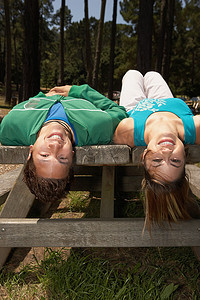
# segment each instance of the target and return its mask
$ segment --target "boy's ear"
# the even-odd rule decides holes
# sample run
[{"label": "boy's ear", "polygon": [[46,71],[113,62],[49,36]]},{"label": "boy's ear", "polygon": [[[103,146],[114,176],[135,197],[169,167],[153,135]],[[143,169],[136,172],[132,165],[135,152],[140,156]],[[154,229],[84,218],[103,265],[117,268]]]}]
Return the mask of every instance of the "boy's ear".
[{"label": "boy's ear", "polygon": [[30,145],[29,153],[28,156],[27,160],[29,160],[31,156],[33,149],[33,145]]}]

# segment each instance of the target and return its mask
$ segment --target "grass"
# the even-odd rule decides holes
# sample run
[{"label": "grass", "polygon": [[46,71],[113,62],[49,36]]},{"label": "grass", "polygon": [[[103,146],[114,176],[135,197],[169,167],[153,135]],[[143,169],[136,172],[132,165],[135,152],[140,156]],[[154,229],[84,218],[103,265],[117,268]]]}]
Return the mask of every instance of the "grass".
[{"label": "grass", "polygon": [[[17,272],[9,270],[6,266],[0,273],[0,299],[38,299],[42,300],[50,299],[54,300],[61,299],[77,300],[81,299],[90,300],[117,300],[134,299],[149,300],[156,299],[160,300],[169,299],[191,299],[198,300],[200,293],[200,264],[194,256],[190,247],[172,248],[78,248],[70,249],[62,248],[56,249],[46,248],[43,259],[39,260],[33,255],[34,259],[34,263],[30,263],[23,266]],[[55,213],[60,218],[64,214],[78,211],[82,215],[89,217],[94,213],[98,216],[99,204],[100,201],[96,198],[92,198],[88,192],[70,192],[64,203]],[[141,201],[138,201],[139,194],[132,195],[126,198],[123,213],[125,217],[129,217],[137,215],[139,210],[142,215],[142,208]]]}]

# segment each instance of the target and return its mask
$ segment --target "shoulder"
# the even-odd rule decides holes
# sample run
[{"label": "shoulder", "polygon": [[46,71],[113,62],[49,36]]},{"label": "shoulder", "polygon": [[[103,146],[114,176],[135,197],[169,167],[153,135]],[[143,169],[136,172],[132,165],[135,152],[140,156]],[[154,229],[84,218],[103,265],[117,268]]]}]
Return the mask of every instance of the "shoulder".
[{"label": "shoulder", "polygon": [[193,118],[195,126],[196,136],[195,144],[200,144],[200,115],[195,115]]},{"label": "shoulder", "polygon": [[121,121],[117,127],[114,134],[113,138],[113,142],[116,144],[125,144],[131,146],[129,147],[133,147],[135,146],[134,141],[134,137],[133,133],[134,129],[134,122],[133,118],[129,117],[131,118],[126,118]]}]

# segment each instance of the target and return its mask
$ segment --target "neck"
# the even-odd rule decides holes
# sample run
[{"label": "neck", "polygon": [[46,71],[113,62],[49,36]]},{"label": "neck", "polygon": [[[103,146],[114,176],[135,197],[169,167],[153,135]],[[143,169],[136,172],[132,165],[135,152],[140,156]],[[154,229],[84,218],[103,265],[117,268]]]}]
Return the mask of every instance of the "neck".
[{"label": "neck", "polygon": [[42,125],[45,126],[50,123],[52,122],[56,122],[63,126],[68,135],[69,138],[73,146],[74,143],[75,145],[75,141],[74,134],[69,124],[62,120],[50,120],[46,122]]},{"label": "neck", "polygon": [[162,120],[162,117],[161,119],[155,120],[152,121],[147,124],[146,125],[144,134],[145,142],[148,144],[151,139],[158,135],[160,135],[163,133],[170,133],[178,137],[178,130],[176,124],[170,120],[169,119],[166,123],[166,120]]}]

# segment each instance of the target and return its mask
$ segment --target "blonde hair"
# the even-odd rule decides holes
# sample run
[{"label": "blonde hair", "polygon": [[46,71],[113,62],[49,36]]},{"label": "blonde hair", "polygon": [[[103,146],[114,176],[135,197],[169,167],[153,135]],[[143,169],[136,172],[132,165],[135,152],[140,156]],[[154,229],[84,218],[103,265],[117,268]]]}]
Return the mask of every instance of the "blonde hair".
[{"label": "blonde hair", "polygon": [[187,211],[187,207],[188,203],[192,201],[189,195],[189,183],[188,178],[185,172],[185,167],[182,176],[177,180],[173,182],[163,182],[158,179],[152,178],[145,168],[145,175],[142,181],[142,189],[144,193],[145,227],[146,225],[149,231],[151,231],[151,224],[155,223],[160,224],[164,221],[172,222],[176,222],[179,220],[185,220],[191,218]]}]

